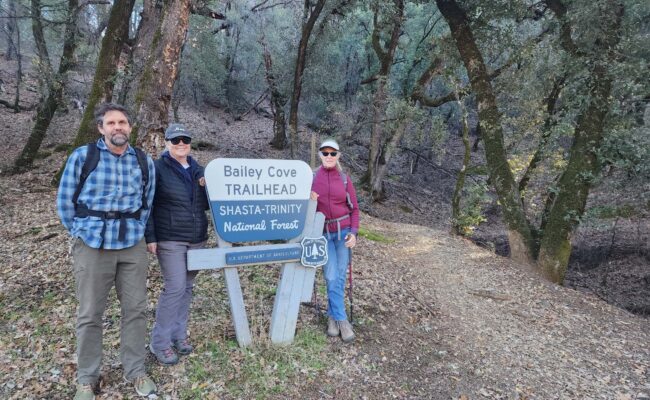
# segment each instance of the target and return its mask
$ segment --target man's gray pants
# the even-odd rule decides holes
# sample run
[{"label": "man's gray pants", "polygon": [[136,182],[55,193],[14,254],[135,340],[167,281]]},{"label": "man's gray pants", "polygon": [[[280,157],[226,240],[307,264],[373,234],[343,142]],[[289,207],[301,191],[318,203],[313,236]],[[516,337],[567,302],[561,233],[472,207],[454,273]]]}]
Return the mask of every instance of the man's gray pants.
[{"label": "man's gray pants", "polygon": [[95,249],[88,246],[80,239],[75,239],[72,250],[74,272],[76,284],[76,295],[79,302],[77,320],[77,348],[78,364],[77,379],[79,384],[94,384],[99,380],[102,357],[102,319],[110,290],[114,284],[121,307],[121,324],[120,355],[126,379],[132,380],[145,374],[145,367],[144,363],[146,355],[145,339],[146,331],[146,285],[148,262],[144,240],[130,248],[118,250]]},{"label": "man's gray pants", "polygon": [[158,302],[155,322],[151,336],[151,347],[156,351],[161,351],[170,348],[173,341],[187,339],[187,327],[189,316],[189,311],[193,295],[193,283],[198,271],[187,271],[187,250],[205,247],[205,242],[192,244],[188,242],[174,241],[162,241],[157,243],[157,255],[164,281],[164,287]]}]

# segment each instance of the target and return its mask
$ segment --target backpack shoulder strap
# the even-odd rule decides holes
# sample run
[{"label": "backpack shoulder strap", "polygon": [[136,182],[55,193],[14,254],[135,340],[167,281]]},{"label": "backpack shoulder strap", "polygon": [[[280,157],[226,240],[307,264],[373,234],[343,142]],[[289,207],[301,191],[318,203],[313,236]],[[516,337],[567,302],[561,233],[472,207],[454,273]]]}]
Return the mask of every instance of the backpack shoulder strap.
[{"label": "backpack shoulder strap", "polygon": [[353,210],[354,208],[348,189],[348,175],[342,171],[338,171],[342,179],[346,193],[346,199],[347,205],[350,210]]},{"label": "backpack shoulder strap", "polygon": [[138,148],[134,148],[139,166],[141,170],[142,176],[142,208],[148,209],[147,200],[147,194],[145,189],[147,188],[149,180],[149,171],[146,153],[142,149]]},{"label": "backpack shoulder strap", "polygon": [[86,145],[87,151],[86,156],[80,175],[78,184],[72,198],[72,202],[76,205],[78,200],[78,198],[88,177],[97,166],[100,158],[100,154],[95,143],[89,143]]}]

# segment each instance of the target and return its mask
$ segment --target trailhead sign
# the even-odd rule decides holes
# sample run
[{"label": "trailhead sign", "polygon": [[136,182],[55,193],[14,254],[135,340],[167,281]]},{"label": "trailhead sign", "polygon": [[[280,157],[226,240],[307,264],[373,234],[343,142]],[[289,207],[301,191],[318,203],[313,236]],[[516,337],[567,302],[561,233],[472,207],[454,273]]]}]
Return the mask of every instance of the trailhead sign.
[{"label": "trailhead sign", "polygon": [[[327,241],[322,234],[325,218],[323,214],[316,212],[316,201],[309,199],[313,174],[306,162],[295,160],[244,159],[232,159],[220,158],[210,162],[205,169],[206,188],[218,242],[218,248],[192,250],[188,251],[188,270],[223,269],[230,302],[231,313],[239,345],[243,347],[252,343],[237,268],[248,265],[275,263],[283,263],[280,280],[277,288],[270,328],[271,342],[284,344],[293,342],[300,303],[311,301],[316,267],[324,265],[327,261]],[[282,241],[286,243],[232,247],[233,242],[241,243],[267,241]]]}]

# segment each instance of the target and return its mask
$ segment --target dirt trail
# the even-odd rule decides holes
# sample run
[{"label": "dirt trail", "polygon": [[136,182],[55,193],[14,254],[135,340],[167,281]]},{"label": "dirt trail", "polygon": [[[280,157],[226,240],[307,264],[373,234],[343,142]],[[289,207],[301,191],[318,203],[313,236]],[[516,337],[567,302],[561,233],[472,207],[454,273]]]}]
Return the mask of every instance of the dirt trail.
[{"label": "dirt trail", "polygon": [[544,282],[534,275],[502,258],[443,232],[417,226],[390,223],[365,216],[361,224],[396,240],[393,244],[380,244],[363,240],[355,255],[357,282],[355,304],[360,322],[359,339],[354,347],[337,346],[344,369],[323,378],[334,387],[328,393],[319,388],[317,397],[370,398],[420,398],[425,399],[472,398],[517,399],[650,399],[650,385],[648,370],[650,366],[650,321],[609,305],[594,297]]}]

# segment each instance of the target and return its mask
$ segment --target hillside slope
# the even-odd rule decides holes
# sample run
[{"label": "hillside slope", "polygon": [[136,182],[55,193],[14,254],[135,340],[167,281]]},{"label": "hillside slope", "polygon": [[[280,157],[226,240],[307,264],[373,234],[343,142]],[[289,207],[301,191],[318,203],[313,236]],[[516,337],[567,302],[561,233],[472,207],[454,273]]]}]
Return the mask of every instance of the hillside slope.
[{"label": "hillside slope", "polygon": [[[387,240],[377,241],[362,238],[353,258],[355,284],[354,315],[358,338],[353,345],[344,345],[337,339],[323,337],[324,322],[309,307],[302,308],[297,336],[311,334],[319,344],[314,350],[317,363],[306,365],[294,352],[303,348],[302,341],[285,351],[290,364],[303,365],[294,374],[282,375],[277,363],[265,362],[266,336],[278,269],[271,267],[241,271],[252,331],[259,345],[244,353],[233,347],[233,336],[221,274],[206,272],[199,274],[190,330],[198,352],[175,367],[163,368],[149,360],[147,366],[160,385],[162,398],[302,398],[515,399],[650,399],[650,321],[573,290],[552,285],[503,258],[443,232],[419,226],[389,222],[362,215],[363,228]],[[55,214],[55,191],[48,184],[52,166],[59,161],[50,159],[28,174],[0,178],[0,235],[3,239],[0,285],[0,397],[17,399],[36,398],[60,399],[70,397],[75,367],[74,344],[74,297],[67,236]],[[131,391],[121,379],[119,368],[119,310],[113,302],[105,319],[106,341],[104,398],[120,398]],[[151,322],[161,280],[154,258],[151,262],[149,318]],[[242,381],[249,367],[271,380],[278,391],[266,391],[264,382],[258,386]],[[267,285],[256,286],[267,272]]]}]

